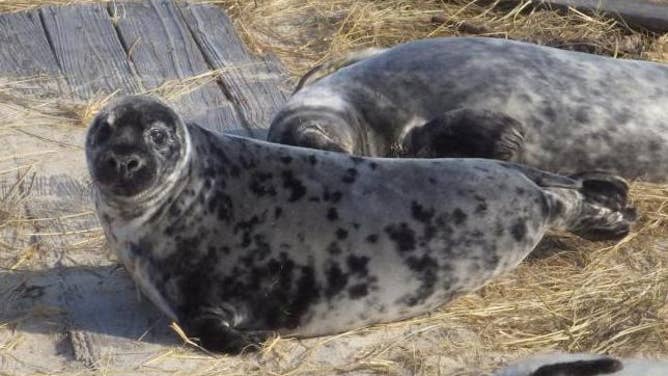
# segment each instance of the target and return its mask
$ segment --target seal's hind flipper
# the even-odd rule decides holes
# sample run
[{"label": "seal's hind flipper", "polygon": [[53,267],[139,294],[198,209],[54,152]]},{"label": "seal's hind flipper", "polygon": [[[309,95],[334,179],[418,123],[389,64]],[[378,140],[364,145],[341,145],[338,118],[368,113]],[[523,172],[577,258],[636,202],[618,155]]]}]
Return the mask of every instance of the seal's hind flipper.
[{"label": "seal's hind flipper", "polygon": [[402,146],[406,157],[435,158],[454,157],[483,158],[505,160],[510,160],[517,155],[522,146],[524,138],[524,130],[521,124],[515,119],[503,113],[485,110],[459,109],[449,111],[420,127],[413,128],[402,140]]},{"label": "seal's hind flipper", "polygon": [[635,208],[628,203],[628,185],[625,180],[620,177],[600,172],[590,172],[573,175],[579,184],[579,189],[565,188],[547,188],[549,205],[554,226],[573,233],[588,240],[613,240],[625,237],[629,232],[632,224],[637,218]]},{"label": "seal's hind flipper", "polygon": [[589,200],[597,202],[605,206],[615,210],[621,210],[627,207],[629,186],[624,178],[599,171],[593,171],[591,172],[585,172],[571,175],[572,178],[582,182],[582,192]]},{"label": "seal's hind flipper", "polygon": [[237,329],[230,326],[219,317],[211,315],[206,315],[194,319],[189,322],[187,326],[187,334],[197,338],[201,346],[208,351],[230,354],[238,354],[246,352],[253,352],[260,349],[262,343],[270,336],[270,332],[264,331],[246,331]]},{"label": "seal's hind flipper", "polygon": [[623,369],[623,365],[621,361],[611,358],[606,357],[598,359],[555,363],[542,366],[528,376],[595,376],[612,374]]},{"label": "seal's hind flipper", "polygon": [[341,58],[335,59],[316,66],[303,75],[293,91],[293,94],[297,92],[302,88],[315,82],[345,67],[379,54],[387,50],[386,49],[378,48],[370,48],[352,52]]}]

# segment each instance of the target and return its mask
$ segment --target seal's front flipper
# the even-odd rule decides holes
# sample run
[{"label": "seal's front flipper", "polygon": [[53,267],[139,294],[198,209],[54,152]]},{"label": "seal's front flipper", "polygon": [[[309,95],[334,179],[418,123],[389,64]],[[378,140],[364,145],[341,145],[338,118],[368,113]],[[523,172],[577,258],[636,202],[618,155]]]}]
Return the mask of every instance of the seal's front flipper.
[{"label": "seal's front flipper", "polygon": [[579,189],[565,188],[546,188],[552,224],[555,228],[569,231],[583,238],[590,240],[611,240],[623,238],[629,233],[632,224],[636,219],[636,210],[628,202],[628,185],[625,180],[620,177],[600,172],[580,173],[573,176],[579,183]]},{"label": "seal's front flipper", "polygon": [[404,156],[409,157],[432,158],[455,157],[481,158],[509,160],[517,155],[522,146],[524,138],[524,130],[521,124],[513,118],[502,113],[485,110],[459,109],[449,111],[420,127],[412,128],[401,142]]},{"label": "seal's front flipper", "polygon": [[595,376],[612,374],[623,369],[623,365],[621,361],[611,358],[604,358],[589,360],[583,360],[550,364],[542,366],[528,376]]},{"label": "seal's front flipper", "polygon": [[187,334],[197,338],[201,346],[208,351],[217,352],[228,354],[239,354],[243,352],[253,352],[259,350],[262,343],[270,336],[270,332],[262,331],[246,331],[237,329],[230,326],[219,317],[212,315],[205,315],[191,320],[186,327]]}]

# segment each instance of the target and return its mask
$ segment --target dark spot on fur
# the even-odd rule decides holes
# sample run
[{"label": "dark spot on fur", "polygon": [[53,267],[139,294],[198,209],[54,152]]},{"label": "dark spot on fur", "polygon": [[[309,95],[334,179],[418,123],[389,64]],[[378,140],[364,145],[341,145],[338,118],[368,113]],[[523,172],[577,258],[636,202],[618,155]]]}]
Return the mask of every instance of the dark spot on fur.
[{"label": "dark spot on fur", "polygon": [[276,220],[280,218],[282,214],[283,210],[281,207],[275,207],[274,212],[274,219]]},{"label": "dark spot on fur", "polygon": [[464,223],[467,219],[467,215],[459,208],[458,208],[454,210],[453,214],[453,218],[454,222],[456,225],[460,225]]},{"label": "dark spot on fur", "polygon": [[346,259],[349,270],[351,274],[357,275],[361,277],[365,277],[368,273],[367,267],[369,260],[369,258],[365,256],[356,256],[351,254]]},{"label": "dark spot on fur", "polygon": [[315,165],[317,163],[317,159],[316,159],[315,155],[309,155],[308,159],[310,164],[313,165]]},{"label": "dark spot on fur", "polygon": [[333,242],[328,246],[327,250],[329,254],[333,255],[337,255],[342,253],[342,250],[338,243],[339,242]]},{"label": "dark spot on fur", "polygon": [[336,231],[336,237],[341,240],[346,239],[348,235],[348,231],[344,230],[346,229],[338,228]]},{"label": "dark spot on fur", "polygon": [[478,214],[479,214],[486,211],[487,209],[487,204],[483,202],[481,202],[476,206],[475,213]]},{"label": "dark spot on fur", "polygon": [[360,283],[350,287],[348,290],[349,296],[351,299],[356,300],[360,298],[364,297],[368,295],[368,287],[366,283]]},{"label": "dark spot on fur", "polygon": [[362,162],[363,162],[363,158],[356,156],[350,156],[351,161],[356,165]]},{"label": "dark spot on fur", "polygon": [[406,261],[410,269],[415,273],[421,284],[416,293],[408,298],[406,302],[409,306],[414,306],[422,303],[433,294],[437,280],[438,264],[435,259],[427,255],[420,256],[422,257],[411,256],[406,259]]},{"label": "dark spot on fur", "polygon": [[290,156],[282,156],[281,158],[280,156],[280,161],[286,165],[291,163],[292,161],[292,157]]},{"label": "dark spot on fur", "polygon": [[241,231],[242,235],[242,241],[241,246],[245,248],[251,244],[251,236],[252,232],[256,226],[262,222],[258,216],[255,215],[246,221],[241,221],[236,224],[234,228],[234,233],[236,234]]},{"label": "dark spot on fur", "polygon": [[348,275],[343,273],[338,263],[334,262],[330,264],[325,273],[326,275],[328,285],[325,294],[328,298],[330,298],[342,291],[346,287],[348,280]]},{"label": "dark spot on fur", "polygon": [[352,183],[356,180],[358,173],[358,171],[354,168],[348,168],[342,179],[343,182],[348,184]]},{"label": "dark spot on fur", "polygon": [[250,190],[258,197],[262,197],[267,195],[274,196],[276,195],[276,191],[273,183],[271,180],[274,174],[262,172],[256,172],[252,174],[249,185]]},{"label": "dark spot on fur", "polygon": [[340,191],[330,192],[328,188],[325,188],[325,190],[323,194],[323,199],[324,201],[334,203],[334,204],[339,202],[342,197],[342,193]]},{"label": "dark spot on fur", "polygon": [[369,165],[372,170],[376,170],[378,166],[379,165],[375,162],[370,162]]},{"label": "dark spot on fur", "polygon": [[526,223],[522,220],[518,220],[511,228],[510,230],[513,237],[516,241],[521,241],[525,238],[527,231]]},{"label": "dark spot on fur", "polygon": [[371,234],[366,237],[366,241],[370,243],[376,243],[378,239],[378,235],[376,234]]},{"label": "dark spot on fur", "polygon": [[327,215],[327,219],[331,221],[335,221],[339,219],[338,212],[336,208],[332,207],[331,206],[328,210]]},{"label": "dark spot on fur", "polygon": [[306,193],[306,187],[302,184],[300,180],[294,178],[292,171],[287,170],[282,173],[283,183],[283,187],[290,191],[290,195],[288,199],[289,202],[293,202],[298,200],[303,197]]},{"label": "dark spot on fur", "polygon": [[505,231],[503,225],[499,222],[496,223],[496,224],[494,233],[496,237],[501,237]]},{"label": "dark spot on fur", "polygon": [[315,273],[312,267],[308,266],[303,266],[301,269],[301,275],[297,283],[297,287],[294,300],[290,306],[292,319],[286,326],[289,328],[296,328],[300,323],[301,316],[306,313],[313,304],[319,300],[320,294],[320,288],[315,277]]},{"label": "dark spot on fur", "polygon": [[416,243],[415,236],[415,232],[405,223],[401,223],[397,225],[395,224],[385,227],[385,232],[389,235],[390,239],[394,241],[397,247],[400,252],[407,252],[415,250]]},{"label": "dark spot on fur", "polygon": [[420,222],[425,223],[429,223],[434,216],[435,210],[432,208],[428,210],[426,209],[415,201],[412,201],[411,206],[411,210],[413,218]]},{"label": "dark spot on fur", "polygon": [[548,106],[542,110],[542,114],[547,118],[548,122],[554,122],[556,119],[557,115],[553,108]]}]

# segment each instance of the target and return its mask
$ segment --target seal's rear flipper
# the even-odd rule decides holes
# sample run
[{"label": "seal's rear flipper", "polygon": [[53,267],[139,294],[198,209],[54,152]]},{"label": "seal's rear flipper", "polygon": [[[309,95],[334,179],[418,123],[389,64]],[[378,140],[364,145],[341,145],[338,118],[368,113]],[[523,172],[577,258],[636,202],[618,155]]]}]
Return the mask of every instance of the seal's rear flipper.
[{"label": "seal's rear flipper", "polygon": [[401,142],[405,157],[435,158],[454,157],[481,158],[509,160],[516,156],[522,146],[524,138],[524,130],[521,124],[513,118],[502,113],[485,110],[458,109],[449,111],[427,123],[423,126],[414,128],[405,136]]},{"label": "seal's rear flipper", "polygon": [[580,187],[576,189],[561,188],[547,188],[550,211],[553,226],[573,233],[588,240],[610,240],[623,238],[629,233],[631,225],[637,219],[636,210],[628,202],[628,185],[625,180],[620,177],[600,172],[588,172],[571,176],[579,182]]},{"label": "seal's rear flipper", "polygon": [[582,360],[550,364],[542,366],[528,376],[591,376],[606,375],[614,373],[623,369],[623,365],[621,361],[611,358],[604,358],[589,360]]},{"label": "seal's rear flipper", "polygon": [[617,210],[621,210],[627,207],[628,192],[629,188],[628,183],[623,178],[600,171],[592,171],[571,175],[571,178],[582,182],[582,192],[590,201],[598,202],[602,205]]},{"label": "seal's rear flipper", "polygon": [[270,336],[270,332],[264,331],[247,331],[236,329],[230,326],[219,317],[211,315],[207,315],[191,320],[186,327],[187,334],[199,339],[199,344],[208,351],[229,354],[239,354],[243,352],[253,352],[260,349],[262,343]]}]

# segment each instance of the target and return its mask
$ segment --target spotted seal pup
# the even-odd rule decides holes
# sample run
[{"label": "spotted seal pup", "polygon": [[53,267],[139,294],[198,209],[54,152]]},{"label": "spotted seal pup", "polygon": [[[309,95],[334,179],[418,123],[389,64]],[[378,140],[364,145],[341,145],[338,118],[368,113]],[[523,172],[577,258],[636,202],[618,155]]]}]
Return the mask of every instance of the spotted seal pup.
[{"label": "spotted seal pup", "polygon": [[437,157],[475,157],[511,160],[549,171],[563,173],[594,169],[610,171],[628,178],[638,178],[659,182],[668,181],[668,66],[649,62],[617,59],[502,39],[453,37],[413,41],[385,50],[365,51],[337,61],[325,68],[318,67],[304,76],[297,91],[273,119],[268,137],[273,142],[372,156]]},{"label": "spotted seal pup", "polygon": [[620,359],[603,355],[585,354],[554,353],[535,356],[531,358],[519,361],[495,373],[494,376],[601,376],[605,375],[616,376],[663,376],[668,375],[668,361],[639,359]]},{"label": "spotted seal pup", "polygon": [[336,333],[374,323],[394,321],[424,313],[452,299],[455,294],[476,289],[490,279],[516,266],[532,250],[548,228],[566,230],[587,238],[620,238],[627,233],[634,216],[626,201],[627,185],[617,177],[595,173],[569,178],[510,163],[483,159],[446,159],[438,160],[365,158],[212,133],[194,124],[186,125],[172,109],[150,97],[128,97],[101,110],[89,128],[86,144],[87,161],[94,186],[96,209],[110,245],[144,293],[169,317],[179,322],[188,334],[198,338],[205,348],[234,353],[261,341],[274,331],[291,336],[313,336]]}]

